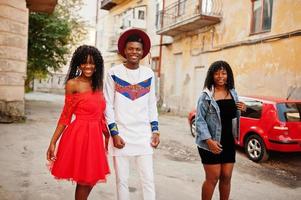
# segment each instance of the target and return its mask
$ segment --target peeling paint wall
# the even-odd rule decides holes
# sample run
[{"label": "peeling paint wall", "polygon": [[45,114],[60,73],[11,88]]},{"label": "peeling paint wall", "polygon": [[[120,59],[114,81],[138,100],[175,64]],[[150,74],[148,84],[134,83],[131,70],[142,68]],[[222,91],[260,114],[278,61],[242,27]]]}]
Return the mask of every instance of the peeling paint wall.
[{"label": "peeling paint wall", "polygon": [[[202,55],[200,59],[203,60],[204,56],[209,61],[205,64],[208,66],[218,58],[228,61],[231,66],[232,66],[235,77],[236,87],[240,94],[249,95],[263,95],[281,97],[286,97],[290,87],[301,87],[301,66],[298,61],[297,55],[301,52],[301,45],[295,45],[297,44],[301,44],[301,37],[293,37],[295,38],[286,39],[271,43],[262,44],[258,44],[250,46],[244,46],[221,51],[216,53]],[[296,92],[295,98],[301,98]]]},{"label": "peeling paint wall", "polygon": [[[224,0],[222,3],[222,15],[221,22],[214,26],[202,28],[196,33],[185,33],[175,36],[172,45],[163,47],[163,58],[162,71],[164,78],[164,98],[163,105],[180,114],[187,115],[188,112],[195,107],[198,95],[201,91],[208,68],[213,61],[220,60],[225,60],[232,66],[235,77],[236,87],[239,94],[248,95],[257,95],[283,97],[287,97],[288,93],[293,92],[291,97],[301,99],[301,66],[300,62],[301,44],[301,35],[289,36],[287,33],[301,30],[301,1],[290,0],[284,1],[273,0],[273,10],[271,31],[259,34],[250,34],[252,5],[251,1]],[[176,60],[175,58],[177,54],[182,54],[182,69],[177,71],[181,74],[178,80],[175,80],[175,70]],[[175,95],[174,91],[175,81],[179,81],[181,85],[181,92]],[[279,34],[285,35],[284,39],[276,39]],[[275,38],[271,40],[266,40],[265,38],[274,36]],[[167,0],[165,4],[169,5],[171,1]],[[254,40],[262,40],[256,44]],[[253,44],[243,45],[248,42]]]}]

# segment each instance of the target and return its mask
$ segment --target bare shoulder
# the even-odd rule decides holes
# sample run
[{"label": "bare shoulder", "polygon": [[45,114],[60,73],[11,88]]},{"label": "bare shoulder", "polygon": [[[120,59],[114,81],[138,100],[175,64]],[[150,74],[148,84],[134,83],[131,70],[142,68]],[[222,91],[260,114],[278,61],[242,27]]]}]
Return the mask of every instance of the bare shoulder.
[{"label": "bare shoulder", "polygon": [[71,79],[66,82],[65,91],[66,94],[72,94],[76,92],[77,92],[77,87],[76,87],[78,84],[78,80],[74,79]]}]

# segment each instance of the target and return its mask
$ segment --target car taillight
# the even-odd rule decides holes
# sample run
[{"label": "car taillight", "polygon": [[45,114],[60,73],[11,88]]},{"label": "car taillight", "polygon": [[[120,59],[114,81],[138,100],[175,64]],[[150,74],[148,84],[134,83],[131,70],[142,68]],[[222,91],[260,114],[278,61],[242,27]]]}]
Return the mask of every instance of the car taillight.
[{"label": "car taillight", "polygon": [[278,130],[288,131],[288,127],[284,126],[274,126],[273,129]]}]

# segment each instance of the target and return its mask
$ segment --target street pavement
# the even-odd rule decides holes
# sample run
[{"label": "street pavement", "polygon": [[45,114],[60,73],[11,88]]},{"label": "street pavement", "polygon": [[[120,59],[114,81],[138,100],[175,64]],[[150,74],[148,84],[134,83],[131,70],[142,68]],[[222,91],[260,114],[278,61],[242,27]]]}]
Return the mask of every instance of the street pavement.
[{"label": "street pavement", "polygon": [[[58,119],[64,99],[62,95],[39,93],[28,93],[26,97],[26,121],[12,124],[0,124],[0,200],[59,200],[74,199],[75,184],[67,181],[58,181],[52,178],[46,166],[46,151]],[[154,159],[155,181],[158,200],[200,200],[200,185],[205,175],[194,143],[194,139],[190,134],[187,119],[167,114],[160,114],[161,143],[159,148],[155,150]],[[259,200],[265,199],[270,200],[296,200],[301,199],[301,185],[300,176],[286,170],[284,165],[259,164],[249,161],[242,152],[238,151],[236,163],[233,174],[230,200],[242,200],[246,199]],[[112,159],[110,158],[111,173],[106,183],[97,184],[93,189],[89,199],[94,200],[111,200],[116,199],[115,192],[115,180]],[[135,169],[135,164],[132,160],[129,189],[132,200],[143,200],[139,181],[139,177]],[[213,200],[219,199],[217,186]],[[300,169],[300,164],[294,167]]]}]

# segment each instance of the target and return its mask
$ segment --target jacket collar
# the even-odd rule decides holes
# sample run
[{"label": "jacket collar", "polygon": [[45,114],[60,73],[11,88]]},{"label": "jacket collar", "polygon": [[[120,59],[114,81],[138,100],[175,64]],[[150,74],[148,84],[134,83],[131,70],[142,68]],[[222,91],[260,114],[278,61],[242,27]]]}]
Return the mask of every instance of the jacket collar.
[{"label": "jacket collar", "polygon": [[212,87],[210,91],[208,88],[206,88],[202,91],[207,94],[205,99],[208,100],[212,100],[213,99],[214,87]]}]

